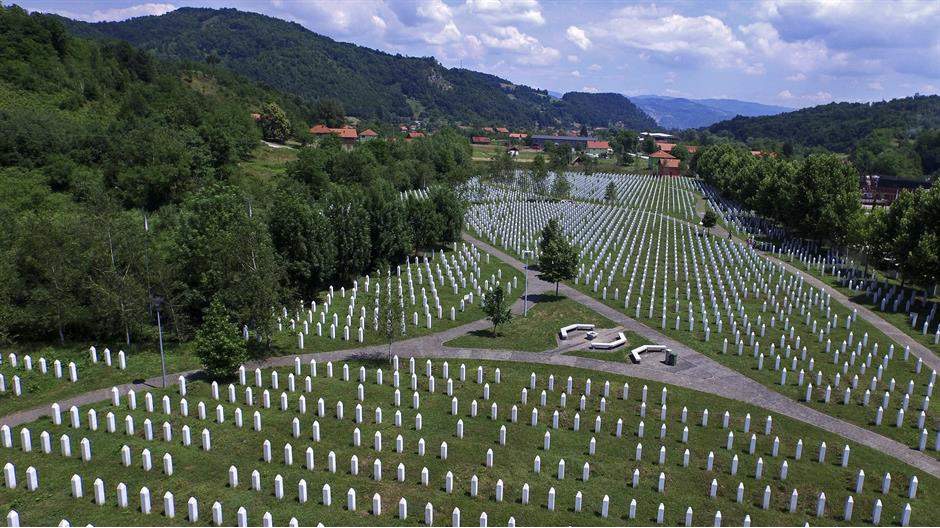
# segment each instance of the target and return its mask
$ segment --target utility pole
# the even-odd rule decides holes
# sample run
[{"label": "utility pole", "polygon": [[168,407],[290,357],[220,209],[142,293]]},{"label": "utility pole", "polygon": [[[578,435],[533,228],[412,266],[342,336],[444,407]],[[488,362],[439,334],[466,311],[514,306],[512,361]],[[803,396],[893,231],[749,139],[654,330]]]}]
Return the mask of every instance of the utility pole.
[{"label": "utility pole", "polygon": [[522,250],[522,256],[524,260],[524,294],[523,298],[524,304],[524,317],[527,317],[528,292],[527,288],[529,263],[528,262],[528,256],[533,254],[533,251],[529,249]]},{"label": "utility pole", "polygon": [[161,307],[164,298],[157,296],[153,296],[151,301],[155,308],[157,313],[158,333],[159,350],[161,358],[162,378],[162,385],[164,389],[167,387],[166,370],[165,354],[163,345],[162,332]]}]

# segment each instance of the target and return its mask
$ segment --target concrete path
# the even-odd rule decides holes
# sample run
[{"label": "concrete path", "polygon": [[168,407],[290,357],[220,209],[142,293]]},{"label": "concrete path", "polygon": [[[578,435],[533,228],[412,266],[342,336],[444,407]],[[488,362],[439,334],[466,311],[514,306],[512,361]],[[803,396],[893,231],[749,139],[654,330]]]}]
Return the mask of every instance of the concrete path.
[{"label": "concrete path", "polygon": [[[664,344],[679,354],[678,366],[668,367],[656,356],[644,356],[644,361],[638,365],[565,355],[572,347],[567,341],[550,351],[542,352],[457,348],[445,347],[443,343],[470,332],[487,328],[490,323],[485,320],[476,321],[436,333],[397,342],[393,346],[392,353],[401,356],[488,360],[546,364],[587,369],[669,384],[717,395],[757,406],[815,426],[855,442],[886,453],[933,476],[940,478],[940,461],[874,432],[827,415],[780,394],[635,320],[589,296],[566,285],[560,285],[561,293],[608,318],[624,329],[634,332],[655,343]],[[362,359],[385,359],[388,353],[387,344],[329,352],[306,353],[299,356],[304,363],[312,359],[323,362]],[[42,406],[0,417],[0,423],[13,427],[34,421],[49,414],[49,405]],[[85,393],[59,402],[62,409],[96,403],[110,398],[110,387]],[[517,269],[524,270],[524,265],[516,259],[488,244],[465,234],[464,239],[471,242]],[[529,299],[537,299],[540,294],[554,290],[554,285],[539,279],[529,272]],[[251,368],[283,367],[293,365],[295,355],[270,358],[246,365]],[[121,393],[159,388],[161,384],[160,377],[155,377],[141,382],[118,386]],[[195,371],[171,374],[167,382],[174,385],[181,375],[192,378],[200,374]],[[522,298],[513,304],[513,312],[522,313]]]}]

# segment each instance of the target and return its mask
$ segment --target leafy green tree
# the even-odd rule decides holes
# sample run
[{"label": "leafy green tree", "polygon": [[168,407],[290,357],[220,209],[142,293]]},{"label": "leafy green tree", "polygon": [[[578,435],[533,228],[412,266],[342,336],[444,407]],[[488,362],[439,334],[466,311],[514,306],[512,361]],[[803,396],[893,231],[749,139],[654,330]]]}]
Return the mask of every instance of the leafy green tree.
[{"label": "leafy green tree", "polygon": [[269,102],[262,107],[260,120],[263,138],[269,141],[283,143],[288,139],[291,129],[291,124],[287,116],[277,103]]},{"label": "leafy green tree", "polygon": [[858,174],[855,168],[836,155],[817,154],[807,158],[801,163],[796,171],[794,185],[797,194],[792,201],[787,214],[783,219],[785,225],[801,236],[814,240],[828,240],[840,245],[845,242],[861,211]]},{"label": "leafy green tree", "polygon": [[507,298],[506,299],[504,290],[501,284],[497,284],[492,290],[485,293],[482,302],[482,308],[484,313],[493,326],[493,334],[498,336],[498,327],[510,322],[512,318],[511,306]]},{"label": "leafy green tree", "polygon": [[605,191],[605,200],[609,202],[613,202],[617,201],[618,197],[616,186],[613,181],[612,181],[607,184]]},{"label": "leafy green tree", "polygon": [[576,276],[579,256],[577,250],[567,239],[562,232],[557,220],[551,219],[543,229],[540,244],[539,265],[540,279],[555,283],[557,297],[560,281],[571,280]]},{"label": "leafy green tree", "polygon": [[718,217],[713,211],[709,210],[704,213],[702,217],[701,223],[703,227],[710,231],[717,223]]},{"label": "leafy green tree", "polygon": [[460,240],[464,224],[465,216],[467,205],[457,194],[451,187],[441,186],[435,186],[430,193],[430,199],[434,206],[437,213],[440,217],[442,223],[441,242],[455,242]]},{"label": "leafy green tree", "polygon": [[506,151],[501,151],[496,154],[490,164],[490,176],[496,183],[508,184],[512,182],[515,170],[515,163],[512,157]]},{"label": "leafy green tree", "polygon": [[641,148],[644,153],[648,155],[657,152],[658,148],[655,142],[651,136],[645,136],[644,140],[642,141]]},{"label": "leafy green tree", "polygon": [[336,271],[341,280],[348,281],[366,271],[371,261],[372,252],[371,247],[370,218],[361,198],[358,194],[347,188],[334,186],[325,202],[326,212],[331,225],[335,226],[336,262]]},{"label": "leafy green tree", "polygon": [[345,119],[345,111],[342,102],[336,98],[327,97],[319,99],[314,107],[314,116],[317,121],[322,122],[331,127],[338,127],[342,125]]},{"label": "leafy green tree", "polygon": [[303,187],[288,180],[278,188],[273,198],[268,226],[270,231],[272,243],[286,282],[285,286],[297,292],[305,299],[310,299],[332,278],[336,259],[336,250],[333,227],[328,220],[321,206],[312,201]]},{"label": "leafy green tree", "polygon": [[233,324],[228,311],[220,299],[214,298],[206,311],[203,321],[196,333],[194,344],[195,353],[200,359],[204,369],[209,378],[215,380],[224,380],[232,377],[240,365],[244,364],[248,359],[246,343],[241,337],[237,325]]},{"label": "leafy green tree", "polygon": [[634,159],[629,155],[637,150],[637,133],[631,130],[618,130],[610,139],[611,147],[617,157],[618,164],[624,166],[630,164]]},{"label": "leafy green tree", "polygon": [[571,189],[571,184],[566,175],[565,172],[557,172],[552,186],[551,193],[552,196],[558,198],[566,198],[570,195]]},{"label": "leafy green tree", "polygon": [[530,169],[533,186],[533,192],[540,195],[543,195],[547,193],[546,182],[548,178],[548,168],[545,161],[545,157],[540,153],[535,155],[530,165]]},{"label": "leafy green tree", "polygon": [[383,180],[377,180],[369,189],[367,196],[367,207],[370,212],[372,260],[373,265],[382,262],[389,264],[402,262],[406,256],[414,250],[412,230],[408,223],[406,207],[399,195],[389,183]]},{"label": "leafy green tree", "polygon": [[411,225],[415,247],[419,249],[433,249],[443,237],[444,227],[444,221],[432,201],[421,199],[409,199],[406,204],[408,223]]},{"label": "leafy green tree", "polygon": [[306,185],[312,197],[318,198],[324,195],[328,190],[330,179],[329,171],[332,164],[332,159],[338,152],[338,147],[334,152],[322,146],[316,147],[307,147],[299,149],[296,160],[286,163],[286,172],[292,178]]}]

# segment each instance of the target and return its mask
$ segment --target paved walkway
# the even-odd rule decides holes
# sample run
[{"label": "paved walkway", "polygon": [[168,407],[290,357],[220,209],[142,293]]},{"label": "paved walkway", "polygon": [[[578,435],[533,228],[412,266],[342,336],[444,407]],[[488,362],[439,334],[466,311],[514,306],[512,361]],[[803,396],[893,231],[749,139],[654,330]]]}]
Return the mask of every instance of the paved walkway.
[{"label": "paved walkway", "polygon": [[[624,329],[634,332],[653,342],[666,345],[679,354],[679,364],[674,367],[667,366],[653,356],[644,356],[644,361],[638,365],[565,355],[571,346],[567,343],[546,352],[527,352],[503,350],[456,348],[447,347],[442,344],[465,333],[489,327],[489,321],[479,320],[436,333],[394,343],[392,352],[401,356],[430,357],[548,364],[594,370],[670,384],[717,395],[757,406],[815,426],[855,442],[886,453],[940,479],[940,461],[872,431],[827,415],[780,394],[635,320],[589,296],[566,285],[560,285],[561,293],[608,318]],[[301,354],[301,360],[334,361],[387,358],[387,344],[338,351]],[[45,405],[0,417],[0,423],[15,426],[34,421],[49,413],[49,406]],[[110,398],[110,387],[85,393],[59,402],[63,409],[95,403]],[[521,271],[525,266],[516,259],[488,244],[465,234],[466,239]],[[537,278],[530,272],[528,287],[530,299],[554,289],[553,285]],[[295,356],[288,355],[271,358],[248,365],[252,368],[292,366]],[[140,382],[118,386],[122,395],[131,389],[137,391],[160,387],[160,377],[156,377]],[[197,371],[169,375],[169,382],[174,385],[180,376],[197,377]],[[522,298],[512,305],[515,312],[522,313]]]}]

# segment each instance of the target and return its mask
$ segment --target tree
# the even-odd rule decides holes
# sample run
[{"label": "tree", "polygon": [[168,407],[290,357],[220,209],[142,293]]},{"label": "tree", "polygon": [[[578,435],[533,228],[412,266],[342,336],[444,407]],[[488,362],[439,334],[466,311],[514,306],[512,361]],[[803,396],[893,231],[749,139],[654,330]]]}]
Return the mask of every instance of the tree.
[{"label": "tree", "polygon": [[610,141],[611,146],[617,158],[618,165],[629,165],[632,161],[630,154],[636,150],[637,144],[637,136],[636,132],[629,130],[618,130]]},{"label": "tree", "polygon": [[331,224],[335,226],[336,270],[340,280],[347,281],[366,271],[370,263],[372,254],[371,247],[370,219],[369,214],[365,208],[359,195],[346,187],[333,186],[326,203],[326,212]]},{"label": "tree", "polygon": [[275,102],[269,102],[262,106],[260,122],[262,129],[262,135],[265,140],[281,143],[283,143],[288,139],[291,129],[291,124],[287,116],[281,108]]},{"label": "tree", "polygon": [[556,296],[558,295],[559,283],[564,280],[572,280],[576,275],[579,256],[577,250],[567,239],[562,232],[556,219],[551,219],[543,229],[540,244],[539,265],[540,278],[556,285]]},{"label": "tree", "polygon": [[459,240],[463,229],[466,210],[467,205],[457,194],[452,187],[439,185],[431,189],[430,198],[442,223],[441,242],[455,242]]},{"label": "tree", "polygon": [[512,313],[501,284],[497,284],[492,290],[485,293],[482,302],[482,308],[487,317],[493,325],[493,331],[494,335],[498,335],[498,327],[511,321],[512,317]]},{"label": "tree", "polygon": [[855,168],[836,155],[826,154],[816,154],[807,158],[800,164],[795,174],[794,188],[796,193],[787,213],[781,220],[800,236],[814,240],[829,240],[842,246],[861,212],[858,173]]},{"label": "tree", "polygon": [[616,186],[612,180],[606,187],[605,192],[605,200],[609,202],[614,202],[618,199],[618,195],[617,191]]},{"label": "tree", "polygon": [[558,198],[565,198],[569,196],[571,189],[571,184],[564,172],[557,172],[553,184],[551,191],[551,196]]},{"label": "tree", "polygon": [[286,289],[298,293],[305,299],[311,299],[333,275],[336,257],[336,249],[334,239],[334,230],[321,206],[313,202],[302,185],[289,180],[280,185],[273,197],[268,225],[273,246],[278,258],[278,263],[284,274]]},{"label": "tree", "polygon": [[655,142],[651,136],[646,136],[642,142],[641,148],[644,153],[648,155],[653,153],[657,151],[658,147]]},{"label": "tree", "polygon": [[230,378],[235,372],[248,358],[246,343],[241,337],[236,325],[232,323],[229,313],[220,299],[214,298],[211,303],[196,334],[194,345],[195,352],[200,359],[207,375],[210,379],[219,380]]},{"label": "tree", "polygon": [[533,192],[536,194],[543,195],[547,193],[546,182],[548,178],[548,168],[545,161],[545,157],[540,153],[535,155],[530,165],[531,175],[533,183]]},{"label": "tree", "polygon": [[702,226],[709,230],[717,224],[718,216],[712,211],[710,210],[705,212],[701,220]]}]

